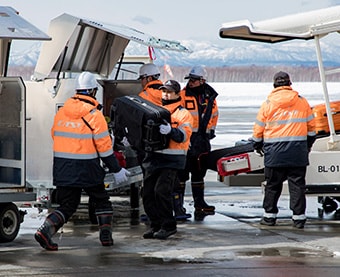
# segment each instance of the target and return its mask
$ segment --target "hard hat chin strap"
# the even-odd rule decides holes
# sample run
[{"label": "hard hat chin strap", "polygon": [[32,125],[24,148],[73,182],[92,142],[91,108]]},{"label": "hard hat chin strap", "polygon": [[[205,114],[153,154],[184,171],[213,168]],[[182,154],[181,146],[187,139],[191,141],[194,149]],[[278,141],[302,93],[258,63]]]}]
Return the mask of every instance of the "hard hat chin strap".
[{"label": "hard hat chin strap", "polygon": [[89,89],[89,94],[94,97],[95,97],[97,92],[98,88],[94,88],[90,90]]},{"label": "hard hat chin strap", "polygon": [[93,89],[77,90],[76,93],[78,94],[87,95],[95,97],[97,92],[98,88],[93,88]]}]

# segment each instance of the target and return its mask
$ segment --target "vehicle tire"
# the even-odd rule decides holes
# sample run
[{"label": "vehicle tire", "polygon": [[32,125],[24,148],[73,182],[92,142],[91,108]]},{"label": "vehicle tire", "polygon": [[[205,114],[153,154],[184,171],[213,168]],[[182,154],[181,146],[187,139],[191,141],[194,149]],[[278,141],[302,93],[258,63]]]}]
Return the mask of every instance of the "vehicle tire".
[{"label": "vehicle tire", "polygon": [[0,242],[9,242],[13,241],[16,237],[19,231],[20,225],[20,218],[19,211],[16,205],[12,203],[1,203],[0,206]]}]

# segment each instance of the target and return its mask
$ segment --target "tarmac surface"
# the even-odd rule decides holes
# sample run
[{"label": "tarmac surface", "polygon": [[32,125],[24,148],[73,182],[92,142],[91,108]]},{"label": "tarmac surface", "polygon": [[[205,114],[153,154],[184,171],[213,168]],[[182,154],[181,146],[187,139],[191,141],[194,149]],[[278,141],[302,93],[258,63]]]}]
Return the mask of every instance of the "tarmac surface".
[{"label": "tarmac surface", "polygon": [[[265,277],[288,276],[340,276],[340,220],[336,220],[333,214],[327,214],[320,219],[316,197],[308,197],[307,222],[304,230],[292,228],[291,215],[289,208],[288,195],[282,195],[279,202],[280,210],[277,226],[269,227],[258,224],[262,214],[262,191],[260,187],[230,187],[214,180],[217,173],[213,173],[206,184],[206,201],[216,206],[216,214],[192,219],[178,223],[178,232],[166,240],[143,239],[142,235],[148,228],[147,224],[125,217],[120,218],[116,217],[113,230],[114,247],[102,247],[98,238],[98,227],[87,221],[82,211],[63,227],[63,231],[55,235],[54,239],[59,245],[59,251],[52,252],[42,249],[33,238],[34,233],[46,217],[46,212],[39,213],[36,208],[28,211],[18,236],[13,242],[0,244],[0,276],[163,276],[260,276]],[[189,185],[185,196],[187,212],[193,213],[193,205]],[[114,203],[127,203],[128,197],[111,197]]]}]

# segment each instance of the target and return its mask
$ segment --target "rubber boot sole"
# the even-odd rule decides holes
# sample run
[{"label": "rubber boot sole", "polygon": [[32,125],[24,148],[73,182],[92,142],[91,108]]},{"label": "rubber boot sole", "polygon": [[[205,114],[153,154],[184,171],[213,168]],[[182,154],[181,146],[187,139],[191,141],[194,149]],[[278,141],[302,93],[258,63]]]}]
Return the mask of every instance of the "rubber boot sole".
[{"label": "rubber boot sole", "polygon": [[57,251],[58,249],[58,244],[52,243],[54,244],[49,243],[48,239],[39,231],[35,233],[35,239],[40,245],[43,248],[50,251]]},{"label": "rubber boot sole", "polygon": [[195,211],[198,212],[204,212],[208,214],[211,214],[209,213],[214,214],[215,212],[215,207],[209,208],[207,208],[195,207]]}]

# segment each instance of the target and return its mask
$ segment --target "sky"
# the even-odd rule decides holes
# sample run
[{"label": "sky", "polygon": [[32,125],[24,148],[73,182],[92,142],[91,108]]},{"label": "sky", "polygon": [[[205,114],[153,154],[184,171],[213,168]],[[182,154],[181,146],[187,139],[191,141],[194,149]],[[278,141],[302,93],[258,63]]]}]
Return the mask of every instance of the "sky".
[{"label": "sky", "polygon": [[254,22],[271,18],[339,5],[340,0],[235,0],[169,0],[165,1],[159,0],[125,0],[121,1],[113,0],[60,0],[56,1],[40,0],[0,0],[1,6],[10,6],[17,10],[21,16],[43,31],[47,33],[49,22],[54,18],[64,13],[82,18],[91,19],[110,24],[122,24],[163,39],[176,40],[207,40],[218,43],[222,41],[219,37],[219,30],[223,23],[247,19]]}]

